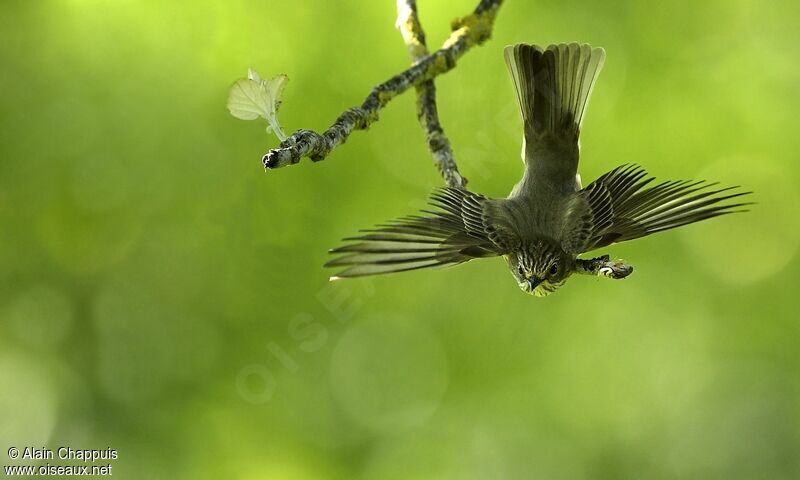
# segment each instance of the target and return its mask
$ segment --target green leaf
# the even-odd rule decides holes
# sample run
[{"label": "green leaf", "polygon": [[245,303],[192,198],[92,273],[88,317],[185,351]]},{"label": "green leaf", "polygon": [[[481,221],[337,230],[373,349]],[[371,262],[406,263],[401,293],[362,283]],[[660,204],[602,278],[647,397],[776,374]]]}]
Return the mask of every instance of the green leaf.
[{"label": "green leaf", "polygon": [[264,81],[255,70],[249,68],[247,78],[243,78],[236,81],[231,88],[227,104],[227,108],[234,117],[244,120],[254,120],[260,117],[265,119],[268,123],[267,132],[273,131],[282,142],[286,137],[277,119],[277,111],[280,104],[280,98],[288,78],[285,74],[281,74]]}]

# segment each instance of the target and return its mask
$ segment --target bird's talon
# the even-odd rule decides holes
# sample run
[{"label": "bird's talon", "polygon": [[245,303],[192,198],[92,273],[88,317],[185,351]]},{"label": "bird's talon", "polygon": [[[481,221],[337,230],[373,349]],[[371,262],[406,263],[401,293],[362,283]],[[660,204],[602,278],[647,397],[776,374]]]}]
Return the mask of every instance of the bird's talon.
[{"label": "bird's talon", "polygon": [[610,267],[611,273],[612,278],[617,279],[621,279],[625,278],[630,275],[633,271],[633,266],[628,265],[621,261],[617,261],[612,263]]}]

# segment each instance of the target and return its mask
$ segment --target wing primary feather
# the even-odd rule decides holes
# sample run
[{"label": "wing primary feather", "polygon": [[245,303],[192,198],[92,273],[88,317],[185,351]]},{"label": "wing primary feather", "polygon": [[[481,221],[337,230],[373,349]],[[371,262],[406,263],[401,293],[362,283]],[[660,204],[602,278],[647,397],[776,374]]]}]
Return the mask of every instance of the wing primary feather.
[{"label": "wing primary feather", "polygon": [[428,201],[432,208],[422,210],[419,215],[408,216],[381,224],[373,228],[362,230],[360,235],[344,238],[346,244],[329,251],[337,257],[326,263],[326,267],[348,267],[336,274],[333,278],[342,278],[390,273],[459,264],[475,258],[505,254],[505,247],[495,241],[499,227],[490,223],[486,210],[490,199],[464,190],[444,188],[435,190]]},{"label": "wing primary feather", "polygon": [[624,164],[603,175],[578,193],[565,224],[565,243],[572,251],[583,252],[617,242],[625,241],[715,217],[739,212],[752,202],[730,202],[753,192],[739,190],[739,186],[718,188],[718,183],[698,180],[665,181],[652,185],[655,177],[648,177],[647,171],[635,164]]}]

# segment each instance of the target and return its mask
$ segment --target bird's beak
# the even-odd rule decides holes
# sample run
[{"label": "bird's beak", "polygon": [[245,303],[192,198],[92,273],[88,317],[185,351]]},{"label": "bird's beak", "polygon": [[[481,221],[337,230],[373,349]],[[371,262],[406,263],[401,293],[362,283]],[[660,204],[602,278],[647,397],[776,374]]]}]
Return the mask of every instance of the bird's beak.
[{"label": "bird's beak", "polygon": [[537,285],[541,283],[541,280],[537,278],[533,276],[527,279],[527,280],[530,290],[528,291],[533,292],[535,289]]}]

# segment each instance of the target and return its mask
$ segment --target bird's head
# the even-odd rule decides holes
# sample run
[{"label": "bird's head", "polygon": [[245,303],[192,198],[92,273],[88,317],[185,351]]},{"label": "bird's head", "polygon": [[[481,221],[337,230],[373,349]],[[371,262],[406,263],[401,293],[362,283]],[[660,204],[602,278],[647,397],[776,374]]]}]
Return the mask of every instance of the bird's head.
[{"label": "bird's head", "polygon": [[575,260],[573,256],[563,251],[559,244],[550,240],[538,240],[522,246],[519,250],[510,254],[505,257],[511,272],[520,287],[524,292],[540,297],[547,296],[563,285],[574,270],[575,266]]}]

